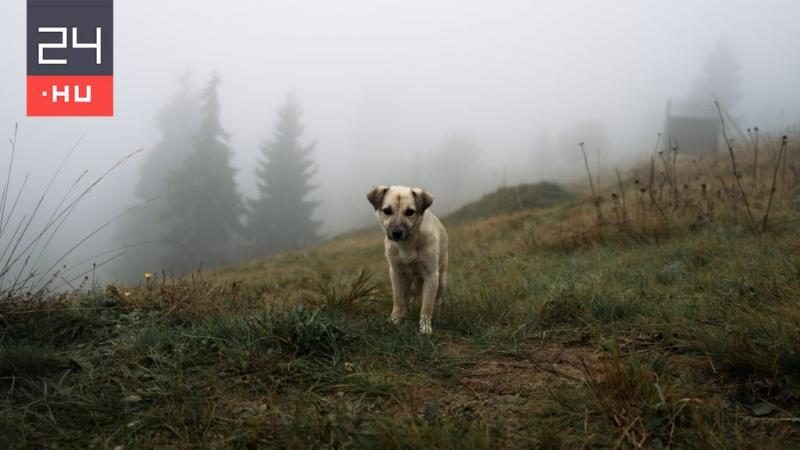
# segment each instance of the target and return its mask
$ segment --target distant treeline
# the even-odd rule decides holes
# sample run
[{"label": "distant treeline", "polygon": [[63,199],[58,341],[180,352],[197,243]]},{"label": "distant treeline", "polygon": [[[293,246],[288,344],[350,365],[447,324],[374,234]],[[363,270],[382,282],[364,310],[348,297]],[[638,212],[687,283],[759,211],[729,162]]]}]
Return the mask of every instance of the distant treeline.
[{"label": "distant treeline", "polygon": [[315,169],[310,156],[315,144],[302,144],[301,107],[291,94],[279,109],[277,122],[270,136],[260,146],[262,156],[255,169],[258,190],[255,198],[244,198],[237,188],[234,169],[231,165],[232,151],[229,145],[229,135],[221,125],[218,90],[221,80],[215,74],[201,92],[194,88],[189,75],[180,78],[178,90],[159,112],[156,118],[160,139],[148,153],[135,188],[135,196],[142,204],[121,222],[116,237],[121,244],[134,246],[115,268],[118,277],[128,279],[141,276],[142,272],[164,270],[176,274],[186,273],[200,267],[209,267],[313,244],[319,241],[319,223],[310,218],[317,203],[307,198],[312,187],[309,180]]}]

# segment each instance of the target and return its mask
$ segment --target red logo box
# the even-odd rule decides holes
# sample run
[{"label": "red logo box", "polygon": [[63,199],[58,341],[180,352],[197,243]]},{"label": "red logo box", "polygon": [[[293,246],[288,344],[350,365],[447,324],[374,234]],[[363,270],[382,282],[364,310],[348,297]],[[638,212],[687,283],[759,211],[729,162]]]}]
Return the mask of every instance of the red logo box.
[{"label": "red logo box", "polygon": [[113,116],[113,75],[113,0],[27,0],[27,116]]},{"label": "red logo box", "polygon": [[71,76],[40,75],[27,77],[27,116],[113,116],[113,76]]}]

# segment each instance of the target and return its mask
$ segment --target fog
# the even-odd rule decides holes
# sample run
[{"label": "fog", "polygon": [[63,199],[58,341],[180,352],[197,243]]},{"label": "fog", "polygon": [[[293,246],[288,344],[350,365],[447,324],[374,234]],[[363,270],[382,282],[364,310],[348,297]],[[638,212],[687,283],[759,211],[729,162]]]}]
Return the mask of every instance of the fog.
[{"label": "fog", "polygon": [[[314,214],[327,237],[371,222],[372,210],[363,195],[374,184],[419,184],[458,172],[460,181],[435,194],[434,211],[443,213],[500,185],[543,180],[566,181],[581,169],[577,141],[585,140],[597,163],[607,169],[631,163],[649,151],[662,128],[667,99],[688,96],[709,54],[721,44],[732,50],[739,67],[742,94],[733,114],[742,126],[774,130],[800,121],[800,4],[793,1],[561,1],[427,1],[423,2],[343,1],[238,1],[225,3],[193,0],[115,1],[115,114],[113,118],[25,118],[25,1],[1,1],[3,63],[0,67],[0,131],[11,137],[16,122],[20,125],[12,186],[18,186],[26,172],[32,174],[20,210],[29,210],[72,145],[84,136],[56,183],[54,190],[61,193],[85,168],[95,178],[126,155],[142,147],[144,152],[122,164],[87,197],[60,232],[51,252],[55,255],[77,242],[82,236],[137,202],[133,193],[146,152],[159,140],[154,116],[176,90],[180,74],[189,71],[198,89],[206,85],[214,72],[220,75],[221,121],[229,136],[239,192],[248,198],[257,194],[254,167],[261,156],[258,145],[271,136],[279,108],[291,92],[303,108],[303,143],[317,142],[311,157],[317,168],[310,197],[320,203]],[[76,261],[118,246],[112,226],[95,236],[70,257]],[[2,166],[10,153],[6,145]]]}]

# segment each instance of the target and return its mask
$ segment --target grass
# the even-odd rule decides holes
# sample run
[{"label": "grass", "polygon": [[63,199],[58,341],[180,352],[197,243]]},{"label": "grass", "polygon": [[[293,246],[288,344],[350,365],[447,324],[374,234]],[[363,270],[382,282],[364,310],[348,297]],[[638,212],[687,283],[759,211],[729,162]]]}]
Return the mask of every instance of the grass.
[{"label": "grass", "polygon": [[467,221],[520,211],[525,209],[549,207],[574,198],[573,194],[556,183],[548,182],[540,182],[533,184],[522,184],[510,187],[501,187],[494,191],[483,196],[477,201],[463,206],[447,216],[448,224],[459,224]]},{"label": "grass", "polygon": [[[28,187],[29,173],[19,183],[16,179],[14,162],[17,149],[18,125],[15,125],[13,133],[9,139],[10,155],[4,181],[0,190],[0,300],[13,302],[51,300],[54,295],[65,290],[81,290],[88,283],[91,275],[93,285],[95,270],[125,254],[125,250],[139,243],[108,250],[76,263],[70,256],[90,239],[122,217],[148,201],[143,202],[126,210],[85,234],[76,244],[52,260],[43,259],[46,251],[60,230],[81,203],[102,181],[130,159],[140,153],[142,148],[123,157],[94,180],[86,180],[87,170],[78,175],[62,194],[55,192],[54,183],[63,183],[61,173],[81,142],[82,138],[77,141],[66,154],[29,211],[23,211],[17,207]],[[50,204],[54,196],[60,199],[54,206]],[[49,211],[49,217],[42,221]]]},{"label": "grass", "polygon": [[[651,184],[636,170],[612,186],[596,187],[604,222],[598,224],[594,197],[567,199],[549,206],[451,222],[451,287],[430,338],[417,333],[414,317],[396,327],[386,322],[392,302],[379,232],[347,236],[311,249],[179,278],[157,276],[133,287],[113,286],[54,302],[0,303],[0,447],[5,448],[272,448],[759,448],[793,448],[800,442],[800,225],[796,183],[774,194],[768,229],[760,227],[770,190],[749,178],[742,179],[757,224],[753,225],[738,202],[739,189],[714,171],[727,171],[723,163],[708,161],[700,173],[691,161],[678,159]],[[759,173],[770,173],[769,143],[763,139]],[[797,164],[797,146],[790,146],[784,164]],[[655,194],[639,193],[637,185],[655,186]],[[703,193],[712,192],[713,201],[703,202]]]}]

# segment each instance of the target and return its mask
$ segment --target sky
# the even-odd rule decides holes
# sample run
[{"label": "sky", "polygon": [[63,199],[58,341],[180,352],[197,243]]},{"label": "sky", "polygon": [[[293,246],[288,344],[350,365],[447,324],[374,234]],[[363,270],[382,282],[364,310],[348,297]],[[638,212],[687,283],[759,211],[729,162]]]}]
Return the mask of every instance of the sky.
[{"label": "sky", "polygon": [[[704,59],[723,40],[736,54],[742,80],[742,99],[736,111],[742,125],[774,130],[800,121],[800,3],[793,1],[457,1],[293,1],[115,0],[115,115],[111,118],[46,118],[25,116],[25,1],[3,0],[0,4],[0,48],[4,56],[0,71],[0,134],[11,136],[16,123],[19,129],[14,182],[32,173],[23,202],[33,202],[70,147],[83,137],[54,189],[63,190],[84,168],[95,177],[125,155],[140,148],[146,152],[158,139],[154,115],[176,88],[178,76],[188,70],[200,86],[215,72],[221,76],[222,122],[230,134],[240,192],[251,196],[255,191],[253,172],[262,140],[270,135],[277,109],[291,92],[303,105],[306,141],[316,140],[317,189],[312,196],[322,203],[316,212],[329,236],[366,223],[372,212],[363,195],[373,184],[396,184],[391,167],[426,160],[450,136],[468,136],[480,149],[464,193],[434,192],[448,206],[502,184],[557,179],[569,172],[579,148],[558,144],[570,140],[577,123],[600,124],[605,137],[586,144],[599,155],[597,165],[625,165],[648,152],[663,124],[667,99],[684,97],[702,72]],[[132,193],[142,155],[124,163],[90,195],[64,229],[62,247],[136,202]],[[105,231],[80,250],[87,256],[115,246],[110,233]],[[10,153],[6,144],[0,164],[5,165]],[[403,182],[414,183],[413,176],[404,175]]]}]

